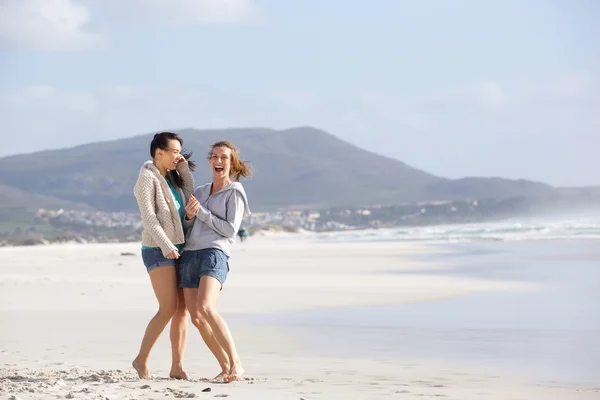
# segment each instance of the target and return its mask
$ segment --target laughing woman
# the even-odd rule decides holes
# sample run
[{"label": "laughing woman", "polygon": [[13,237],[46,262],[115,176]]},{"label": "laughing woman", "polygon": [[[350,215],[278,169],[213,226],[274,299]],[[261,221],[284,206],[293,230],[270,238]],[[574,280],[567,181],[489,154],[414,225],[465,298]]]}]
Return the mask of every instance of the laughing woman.
[{"label": "laughing woman", "polygon": [[194,183],[191,171],[194,167],[194,163],[186,159],[190,156],[181,154],[183,140],[176,133],[163,132],[155,135],[150,145],[150,153],[152,160],[146,161],[141,168],[134,192],[140,211],[143,223],[142,240],[142,258],[149,275],[153,289],[159,305],[158,311],[148,324],[139,352],[132,364],[140,378],[150,378],[148,363],[150,351],[167,324],[171,320],[170,336],[172,351],[172,365],[169,377],[186,380],[188,376],[183,367],[183,356],[187,333],[187,314],[181,291],[178,287],[177,266],[184,244],[184,228],[189,228],[192,224],[184,224],[185,205],[192,196]]},{"label": "laughing woman", "polygon": [[186,207],[186,220],[193,221],[193,226],[187,237],[185,248],[180,264],[180,286],[183,290],[186,305],[190,313],[192,322],[197,328],[206,344],[220,364],[222,371],[215,379],[229,382],[240,379],[244,372],[230,331],[226,323],[215,308],[217,298],[225,282],[229,269],[228,263],[230,248],[235,239],[243,218],[250,215],[247,198],[243,187],[239,179],[250,175],[250,169],[239,157],[236,147],[230,142],[224,141],[212,144],[209,155],[209,161],[212,172],[212,182],[198,187]]}]

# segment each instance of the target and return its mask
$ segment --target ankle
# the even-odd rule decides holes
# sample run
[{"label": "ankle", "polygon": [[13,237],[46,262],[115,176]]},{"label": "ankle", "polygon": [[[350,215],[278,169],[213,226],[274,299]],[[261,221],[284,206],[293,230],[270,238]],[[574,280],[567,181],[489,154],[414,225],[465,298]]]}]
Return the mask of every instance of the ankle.
[{"label": "ankle", "polygon": [[133,363],[142,365],[146,365],[148,363],[148,359],[146,358],[144,358],[138,355],[133,361]]}]

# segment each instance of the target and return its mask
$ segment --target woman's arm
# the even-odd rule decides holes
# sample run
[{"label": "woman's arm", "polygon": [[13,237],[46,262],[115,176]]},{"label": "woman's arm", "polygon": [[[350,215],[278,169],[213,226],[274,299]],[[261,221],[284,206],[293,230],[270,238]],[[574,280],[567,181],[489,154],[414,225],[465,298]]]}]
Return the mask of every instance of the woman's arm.
[{"label": "woman's arm", "polygon": [[155,188],[151,177],[146,174],[142,173],[139,178],[134,188],[134,193],[141,215],[144,228],[147,229],[150,234],[159,245],[165,257],[171,252],[177,249],[170,240],[166,234],[156,215],[154,199]]},{"label": "woman's arm", "polygon": [[[181,206],[185,207],[191,196],[194,190],[194,180],[193,175],[189,167],[188,161],[184,159],[178,163],[176,168],[178,172],[182,179],[182,189],[184,196],[183,202],[187,203]],[[186,234],[193,226],[194,219],[189,220],[184,215],[183,222],[183,229]]]},{"label": "woman's arm", "polygon": [[207,225],[213,230],[220,235],[230,239],[234,238],[242,222],[246,206],[242,194],[235,189],[227,201],[226,208],[226,220],[221,219],[213,214],[207,209],[200,204],[196,217]]},{"label": "woman's arm", "polygon": [[186,199],[189,199],[194,190],[194,179],[187,160],[184,159],[177,164],[176,169],[182,179],[182,189]]}]

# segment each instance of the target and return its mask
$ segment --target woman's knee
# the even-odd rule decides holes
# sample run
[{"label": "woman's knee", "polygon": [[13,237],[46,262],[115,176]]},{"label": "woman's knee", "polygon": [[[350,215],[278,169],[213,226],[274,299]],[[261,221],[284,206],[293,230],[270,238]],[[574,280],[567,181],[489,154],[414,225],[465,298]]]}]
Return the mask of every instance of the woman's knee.
[{"label": "woman's knee", "polygon": [[201,303],[198,308],[198,309],[199,314],[205,319],[211,319],[215,311],[213,306],[209,304],[205,303]]},{"label": "woman's knee", "polygon": [[187,307],[184,301],[183,300],[179,300],[176,310],[176,313],[179,314],[187,315],[188,311]]},{"label": "woman's knee", "polygon": [[165,317],[172,318],[178,310],[178,305],[177,301],[171,301],[173,302],[169,302],[162,304],[160,304],[159,307],[158,314]]},{"label": "woman's knee", "polygon": [[195,312],[190,314],[192,323],[196,328],[200,329],[206,326],[207,325],[207,321],[206,320],[199,312]]},{"label": "woman's knee", "polygon": [[187,318],[188,316],[188,312],[187,308],[183,307],[184,308],[178,308],[175,313],[175,316],[181,317],[183,318]]}]

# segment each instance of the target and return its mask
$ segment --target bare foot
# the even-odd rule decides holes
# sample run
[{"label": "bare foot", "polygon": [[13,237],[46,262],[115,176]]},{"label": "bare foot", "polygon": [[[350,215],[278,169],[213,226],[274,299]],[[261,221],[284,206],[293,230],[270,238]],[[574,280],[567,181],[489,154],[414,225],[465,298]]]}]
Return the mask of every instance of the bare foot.
[{"label": "bare foot", "polygon": [[182,366],[176,366],[178,367],[173,366],[171,369],[169,376],[170,378],[184,380],[188,380],[189,378],[188,374],[187,373],[183,368]]},{"label": "bare foot", "polygon": [[241,380],[241,378],[245,371],[244,370],[240,364],[236,365],[235,365],[230,369],[229,373],[225,379],[224,382],[229,383],[234,381]]},{"label": "bare foot", "polygon": [[136,358],[132,363],[133,368],[136,370],[140,379],[150,379],[149,369],[148,368],[147,364],[145,364],[141,362]]},{"label": "bare foot", "polygon": [[213,377],[213,381],[221,382],[225,382],[229,374],[229,372],[225,370],[222,370],[214,379]]}]

